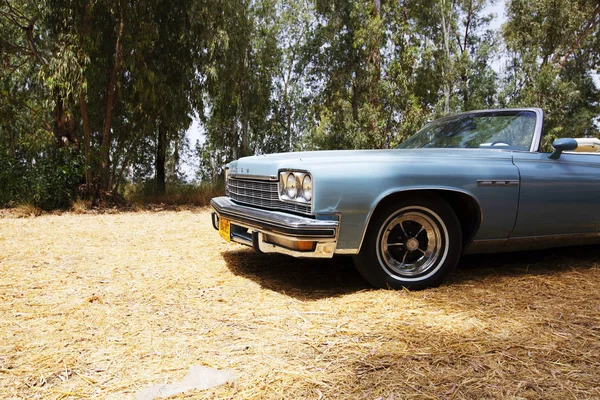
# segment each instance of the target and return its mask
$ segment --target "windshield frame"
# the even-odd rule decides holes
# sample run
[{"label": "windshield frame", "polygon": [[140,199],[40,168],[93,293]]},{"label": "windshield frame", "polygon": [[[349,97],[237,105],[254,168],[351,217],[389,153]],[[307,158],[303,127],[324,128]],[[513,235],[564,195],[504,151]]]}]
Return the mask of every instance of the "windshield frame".
[{"label": "windshield frame", "polygon": [[[505,116],[516,115],[523,112],[531,112],[535,113],[536,118],[534,131],[529,149],[530,150],[525,150],[511,149],[511,151],[528,152],[538,152],[540,147],[542,134],[543,122],[544,114],[542,109],[538,108],[506,108],[502,109],[478,110],[464,112],[445,116],[431,121],[422,127],[417,133],[434,123],[443,123],[444,121],[467,117],[470,116],[495,116],[493,115]],[[400,144],[396,149],[402,149]],[[498,148],[498,150],[502,150],[502,148]]]}]

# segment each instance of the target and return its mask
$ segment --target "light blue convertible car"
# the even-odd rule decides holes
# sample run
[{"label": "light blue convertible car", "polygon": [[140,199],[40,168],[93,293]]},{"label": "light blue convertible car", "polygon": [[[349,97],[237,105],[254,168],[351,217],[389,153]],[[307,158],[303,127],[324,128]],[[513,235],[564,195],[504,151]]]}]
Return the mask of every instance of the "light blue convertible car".
[{"label": "light blue convertible car", "polygon": [[467,112],[433,121],[396,148],[389,150],[325,151],[276,154],[247,157],[229,163],[226,172],[226,196],[211,199],[213,224],[225,240],[247,245],[262,253],[280,253],[298,257],[329,258],[337,254],[353,255],[357,269],[373,286],[384,288],[403,288],[419,289],[439,285],[454,268],[462,254],[524,250],[600,242],[600,156],[598,139],[558,139],[553,142],[554,152],[541,152],[543,110],[535,108]]}]

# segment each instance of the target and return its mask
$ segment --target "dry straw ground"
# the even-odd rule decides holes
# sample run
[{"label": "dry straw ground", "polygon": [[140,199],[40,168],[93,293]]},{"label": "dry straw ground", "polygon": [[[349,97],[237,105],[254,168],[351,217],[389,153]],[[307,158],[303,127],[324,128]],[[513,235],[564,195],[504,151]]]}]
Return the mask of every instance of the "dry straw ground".
[{"label": "dry straw ground", "polygon": [[345,398],[360,399],[449,398],[527,398],[562,399],[600,397],[600,278],[598,247],[463,259],[447,286],[420,292],[371,290],[356,274],[348,257],[326,261],[304,261],[278,256],[261,256],[234,244],[225,244],[211,227],[207,209],[174,212],[148,212],[95,215],[48,215],[32,218],[0,218],[0,399],[131,398],[141,387],[180,380],[192,364],[234,370],[236,381],[207,391],[192,391],[174,398],[294,399]]}]

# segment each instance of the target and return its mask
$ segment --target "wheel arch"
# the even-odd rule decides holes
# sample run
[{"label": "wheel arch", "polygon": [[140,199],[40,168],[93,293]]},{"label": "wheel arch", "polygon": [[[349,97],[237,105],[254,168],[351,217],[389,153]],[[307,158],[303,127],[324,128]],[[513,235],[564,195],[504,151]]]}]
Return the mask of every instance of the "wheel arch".
[{"label": "wheel arch", "polygon": [[368,216],[361,241],[358,250],[360,251],[362,247],[366,233],[374,216],[390,203],[401,199],[403,200],[412,196],[425,196],[429,195],[436,196],[448,203],[455,213],[460,223],[462,235],[463,250],[466,249],[473,239],[480,227],[483,218],[480,202],[471,194],[462,190],[451,188],[408,188],[408,189],[392,191],[384,194],[376,201],[376,205],[372,210]]}]

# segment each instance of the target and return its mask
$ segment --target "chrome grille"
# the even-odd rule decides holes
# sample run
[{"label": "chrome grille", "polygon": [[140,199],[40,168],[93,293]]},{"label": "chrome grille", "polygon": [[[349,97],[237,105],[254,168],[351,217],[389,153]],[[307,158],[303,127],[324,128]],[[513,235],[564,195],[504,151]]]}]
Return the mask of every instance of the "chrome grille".
[{"label": "chrome grille", "polygon": [[229,177],[227,181],[226,190],[226,194],[233,200],[240,203],[276,210],[288,211],[306,214],[311,214],[311,205],[298,203],[284,202],[279,199],[278,190],[278,181],[268,180],[239,179]]}]

